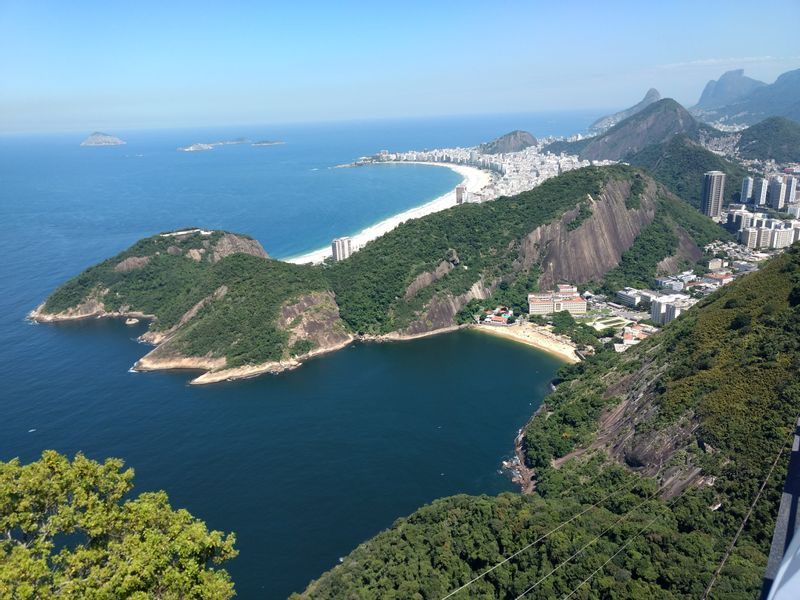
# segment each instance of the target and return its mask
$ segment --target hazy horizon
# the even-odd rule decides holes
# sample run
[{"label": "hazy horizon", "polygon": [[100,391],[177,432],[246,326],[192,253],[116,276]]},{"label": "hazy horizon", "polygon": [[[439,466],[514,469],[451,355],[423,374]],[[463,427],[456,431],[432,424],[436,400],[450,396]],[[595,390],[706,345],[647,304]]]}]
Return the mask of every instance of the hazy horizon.
[{"label": "hazy horizon", "polygon": [[[783,72],[800,67],[800,57],[790,35],[754,37],[750,4],[713,1],[698,6],[684,0],[660,6],[623,2],[612,5],[535,6],[512,1],[498,8],[475,2],[407,3],[397,7],[362,5],[352,2],[272,7],[255,4],[227,8],[206,2],[158,4],[146,2],[130,7],[89,3],[80,5],[10,0],[0,5],[0,133],[106,131],[235,126],[582,111],[610,112],[633,105],[652,87],[687,106],[695,105],[706,82],[731,69],[744,68],[746,75],[770,83]],[[759,5],[759,15],[766,20],[798,10],[792,0],[769,0]],[[758,39],[756,51],[743,42]]]}]

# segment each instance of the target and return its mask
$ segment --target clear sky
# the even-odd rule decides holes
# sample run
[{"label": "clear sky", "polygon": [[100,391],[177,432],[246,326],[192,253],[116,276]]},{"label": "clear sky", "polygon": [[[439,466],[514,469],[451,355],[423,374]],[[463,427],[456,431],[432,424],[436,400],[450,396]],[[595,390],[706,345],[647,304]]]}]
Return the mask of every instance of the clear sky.
[{"label": "clear sky", "polygon": [[771,83],[783,71],[800,67],[800,48],[795,27],[800,11],[799,0],[721,1],[489,0],[372,2],[248,2],[160,1],[0,0],[0,132],[170,127],[536,111],[591,108],[624,108],[638,101],[651,86],[687,105],[695,104],[705,82],[732,68],[744,68],[748,75]]}]

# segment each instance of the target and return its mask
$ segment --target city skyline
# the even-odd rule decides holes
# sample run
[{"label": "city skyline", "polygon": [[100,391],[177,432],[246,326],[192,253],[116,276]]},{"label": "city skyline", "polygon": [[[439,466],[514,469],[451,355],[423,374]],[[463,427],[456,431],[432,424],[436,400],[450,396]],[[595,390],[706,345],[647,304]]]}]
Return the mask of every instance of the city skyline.
[{"label": "city skyline", "polygon": [[[650,86],[688,106],[696,102],[706,82],[731,69],[744,68],[746,75],[770,83],[781,73],[799,66],[800,58],[790,36],[763,36],[756,52],[739,43],[750,32],[752,11],[746,3],[709,2],[699,6],[685,1],[649,7],[646,19],[631,1],[603,7],[584,2],[567,8],[513,2],[493,10],[480,3],[410,3],[396,9],[351,3],[297,7],[250,5],[233,8],[201,3],[139,4],[132,8],[91,3],[64,4],[6,1],[0,7],[0,132],[131,129],[538,112],[557,110],[614,110],[635,104]],[[760,5],[762,13],[779,15],[797,7],[787,0],[774,0]],[[681,44],[662,44],[666,36],[689,41]]]}]

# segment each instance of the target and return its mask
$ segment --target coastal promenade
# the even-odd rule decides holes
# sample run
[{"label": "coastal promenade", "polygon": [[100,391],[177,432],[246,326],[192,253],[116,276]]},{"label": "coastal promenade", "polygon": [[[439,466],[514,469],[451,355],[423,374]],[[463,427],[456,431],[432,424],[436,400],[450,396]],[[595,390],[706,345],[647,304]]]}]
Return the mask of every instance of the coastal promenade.
[{"label": "coastal promenade", "polygon": [[[351,236],[354,247],[359,249],[369,242],[392,230],[405,221],[421,217],[450,208],[456,205],[456,193],[454,189],[423,205],[410,209],[379,222]],[[449,168],[462,176],[463,180],[457,185],[465,185],[470,194],[478,192],[488,186],[492,181],[492,174],[488,171],[468,166],[418,161],[414,163],[405,160],[402,164],[423,164]],[[286,262],[298,264],[315,263],[320,263],[332,255],[331,247],[327,246],[314,251],[286,259]]]}]

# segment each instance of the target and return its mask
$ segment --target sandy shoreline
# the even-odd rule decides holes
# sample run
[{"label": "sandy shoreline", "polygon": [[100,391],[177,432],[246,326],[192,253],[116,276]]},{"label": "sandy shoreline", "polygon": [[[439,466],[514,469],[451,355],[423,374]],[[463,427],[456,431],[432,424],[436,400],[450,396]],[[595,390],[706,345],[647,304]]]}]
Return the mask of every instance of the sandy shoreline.
[{"label": "sandy shoreline", "polygon": [[[390,217],[351,236],[354,247],[361,248],[368,242],[377,238],[393,229],[405,221],[441,211],[456,205],[455,188],[427,203]],[[465,185],[469,193],[476,193],[488,185],[492,179],[491,173],[474,167],[442,163],[402,161],[385,164],[423,164],[449,168],[465,178],[457,185]],[[331,255],[331,247],[327,247],[297,256],[283,259],[287,262],[298,264],[313,263],[319,263]]]},{"label": "sandy shoreline", "polygon": [[528,323],[519,325],[507,326],[476,325],[474,329],[531,346],[556,356],[570,363],[575,363],[580,361],[574,346],[562,340],[543,327]]}]

